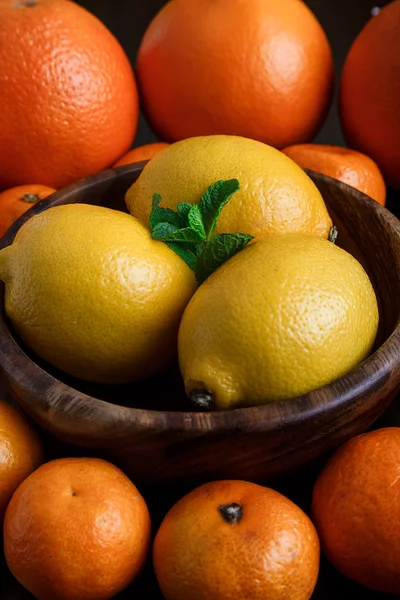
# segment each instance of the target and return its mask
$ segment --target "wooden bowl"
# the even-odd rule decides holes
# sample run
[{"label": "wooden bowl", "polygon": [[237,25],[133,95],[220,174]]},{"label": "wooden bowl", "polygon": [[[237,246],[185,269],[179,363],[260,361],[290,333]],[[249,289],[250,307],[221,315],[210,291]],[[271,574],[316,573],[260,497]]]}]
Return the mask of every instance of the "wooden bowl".
[{"label": "wooden bowl", "polygon": [[[350,373],[331,384],[293,400],[259,407],[238,409],[227,412],[192,412],[177,367],[156,379],[126,386],[99,386],[72,379],[39,360],[21,344],[12,330],[4,314],[4,285],[0,289],[0,359],[6,383],[13,399],[43,428],[58,439],[114,461],[137,482],[156,483],[174,480],[199,481],[221,478],[240,478],[256,481],[264,481],[305,464],[371,426],[393,399],[400,385],[400,223],[389,211],[354,189],[328,177],[312,172],[308,172],[320,190],[339,232],[338,244],[346,248],[362,262],[373,283],[379,301],[380,323],[375,352]],[[55,205],[80,202],[105,205],[124,210],[124,192],[136,180],[145,162],[106,171],[65,188],[37,204],[12,227],[1,242],[1,246],[9,245],[21,225],[32,215]]]}]

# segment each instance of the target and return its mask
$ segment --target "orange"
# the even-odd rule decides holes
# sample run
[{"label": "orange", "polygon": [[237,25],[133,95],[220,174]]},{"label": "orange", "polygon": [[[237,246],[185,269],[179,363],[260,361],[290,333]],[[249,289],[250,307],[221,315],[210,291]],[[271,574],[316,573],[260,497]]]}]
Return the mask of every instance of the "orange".
[{"label": "orange", "polygon": [[339,97],[341,122],[348,145],[365,153],[376,161],[389,185],[400,188],[400,39],[399,31],[400,15],[400,0],[396,0],[386,6],[370,20],[355,40],[347,56],[342,74]]},{"label": "orange", "polygon": [[0,62],[1,66],[0,89],[1,108],[0,113],[0,189],[37,181],[57,189],[77,179],[99,171],[111,165],[130,148],[136,131],[138,115],[138,100],[135,80],[129,61],[119,43],[99,20],[77,4],[63,0],[3,0],[0,4]]},{"label": "orange", "polygon": [[7,564],[14,575],[24,587],[40,600],[103,600],[111,598],[128,585],[142,568],[148,552],[150,540],[150,518],[145,502],[134,485],[117,467],[103,460],[91,458],[67,458],[52,461],[42,466],[23,482],[14,495],[7,509],[4,525],[4,548]]},{"label": "orange", "polygon": [[145,32],[138,52],[137,65],[138,82],[143,101],[143,107],[150,123],[160,138],[171,142],[190,137],[214,134],[231,134],[259,140],[278,148],[291,144],[308,141],[315,135],[325,118],[331,100],[333,83],[333,64],[331,50],[324,31],[310,9],[300,0],[172,0],[158,13]]},{"label": "orange", "polygon": [[152,159],[158,153],[165,148],[169,146],[169,143],[159,142],[154,142],[156,143],[151,143],[141,146],[135,148],[131,150],[117,161],[113,166],[116,167],[137,162],[148,160]]},{"label": "orange", "polygon": [[4,234],[13,223],[35,203],[45,198],[56,191],[56,190],[47,186],[30,184],[30,185],[19,186],[12,188],[0,193],[0,238]]},{"label": "orange", "polygon": [[382,205],[386,204],[386,186],[382,175],[376,163],[366,155],[351,149],[338,146],[313,144],[300,144],[284,148],[282,151],[304,169],[310,169],[327,175],[345,183],[359,190],[372,198]]},{"label": "orange", "polygon": [[305,513],[288,499],[274,490],[243,481],[216,481],[198,487],[175,504],[165,517],[157,533],[153,548],[153,561],[156,575],[162,592],[166,600],[203,600],[209,598],[215,600],[288,600],[309,600],[315,586],[319,568],[319,541],[313,525]]},{"label": "orange", "polygon": [[354,438],[339,449],[333,456],[319,475],[313,491],[312,516],[320,536],[322,548],[328,559],[340,572],[362,585],[380,592],[396,595],[400,595],[400,513],[399,508],[400,486],[400,428],[384,428]]},{"label": "orange", "polygon": [[36,432],[23,415],[7,403],[0,401],[0,524],[2,524],[7,506],[14,492],[22,481],[44,461],[44,457],[42,444]]}]

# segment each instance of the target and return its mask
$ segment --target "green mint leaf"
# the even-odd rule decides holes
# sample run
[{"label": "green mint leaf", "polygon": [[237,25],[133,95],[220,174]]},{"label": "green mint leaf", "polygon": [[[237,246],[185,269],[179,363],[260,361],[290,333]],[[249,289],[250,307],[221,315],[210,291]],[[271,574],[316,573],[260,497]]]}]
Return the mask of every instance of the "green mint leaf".
[{"label": "green mint leaf", "polygon": [[199,285],[220,266],[230,258],[236,254],[246,246],[254,237],[250,235],[241,233],[233,234],[221,234],[214,237],[208,241],[202,253],[197,258],[195,269],[195,273],[196,279]]},{"label": "green mint leaf", "polygon": [[159,206],[162,199],[161,194],[153,194],[152,203],[152,211],[150,217],[150,225],[152,230],[161,223],[168,223],[177,227],[178,228],[185,227],[186,223],[182,221],[181,216],[172,210],[168,208],[163,208]]},{"label": "green mint leaf", "polygon": [[195,255],[198,256],[200,255],[204,248],[204,243],[192,243],[191,245],[190,243],[190,248]]},{"label": "green mint leaf", "polygon": [[163,240],[170,235],[179,230],[180,229],[176,226],[167,222],[162,222],[154,226],[152,230],[152,238],[154,239]]},{"label": "green mint leaf", "polygon": [[168,223],[160,223],[154,227],[152,234],[153,239],[156,239],[164,241],[172,241],[181,242],[198,243],[202,241],[202,240],[198,233],[191,228],[187,228],[179,229],[175,226]]},{"label": "green mint leaf", "polygon": [[222,210],[234,194],[240,189],[240,185],[238,179],[225,180],[220,180],[210,186],[205,193],[199,202],[199,206],[203,219],[204,227],[207,239],[210,239],[215,230],[218,218]]},{"label": "green mint leaf", "polygon": [[206,235],[202,217],[199,206],[197,204],[193,204],[188,214],[189,227],[198,234],[199,238],[204,241],[206,240]]},{"label": "green mint leaf", "polygon": [[196,263],[197,257],[189,248],[188,245],[183,244],[178,242],[165,242],[168,247],[169,247],[194,271]]},{"label": "green mint leaf", "polygon": [[179,203],[177,207],[177,209],[178,213],[181,218],[182,222],[182,227],[188,227],[189,225],[188,215],[193,205],[190,203]]},{"label": "green mint leaf", "polygon": [[172,241],[183,242],[198,243],[203,241],[200,235],[194,230],[189,227],[187,228],[183,228],[169,234],[165,237],[165,241]]}]

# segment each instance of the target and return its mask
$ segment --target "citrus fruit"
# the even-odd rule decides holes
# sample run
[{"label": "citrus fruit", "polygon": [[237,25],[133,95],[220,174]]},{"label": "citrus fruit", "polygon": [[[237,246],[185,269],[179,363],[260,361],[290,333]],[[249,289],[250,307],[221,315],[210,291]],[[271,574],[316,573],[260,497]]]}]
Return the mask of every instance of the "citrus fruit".
[{"label": "citrus fruit", "polygon": [[201,600],[208,598],[215,600],[265,600],[287,600],[309,600],[315,586],[319,568],[319,541],[314,527],[307,515],[286,497],[271,489],[243,481],[215,481],[198,487],[175,504],[165,517],[156,535],[153,548],[153,560],[156,576],[165,600]]},{"label": "citrus fruit", "polygon": [[160,142],[154,142],[156,143],[151,143],[141,146],[135,148],[131,150],[117,161],[113,166],[116,167],[137,162],[148,160],[152,159],[156,154],[170,145],[168,143]]},{"label": "citrus fruit", "polygon": [[162,196],[161,206],[175,209],[180,202],[197,203],[209,186],[219,180],[238,179],[241,188],[222,211],[215,233],[231,233],[242,232],[261,238],[273,232],[284,233],[292,231],[302,231],[327,238],[332,223],[321,195],[311,179],[291,160],[274,148],[257,141],[235,136],[218,135],[191,138],[175,143],[154,157],[144,168],[139,177],[126,194],[126,202],[130,213],[148,226],[152,205],[152,197],[155,192]]},{"label": "citrus fruit", "polygon": [[372,198],[382,205],[386,203],[386,186],[382,175],[376,163],[366,155],[351,149],[338,146],[314,144],[300,144],[283,148],[283,152],[303,168],[313,170],[327,175],[345,183],[359,190]]},{"label": "citrus fruit", "polygon": [[197,290],[184,312],[179,332],[179,361],[187,393],[193,400],[203,401],[209,396],[209,403],[218,410],[284,400],[303,394],[327,384],[345,374],[361,362],[370,352],[376,335],[378,323],[378,309],[375,294],[369,278],[359,262],[348,253],[327,240],[303,234],[270,235],[262,241],[251,244],[217,269]]},{"label": "citrus fruit", "polygon": [[56,191],[55,189],[42,185],[27,184],[27,185],[11,188],[0,193],[0,238],[4,234],[15,221],[24,213],[31,208],[33,204],[45,198]]},{"label": "citrus fruit", "polygon": [[145,113],[160,138],[170,142],[194,136],[217,134],[233,134],[259,140],[278,148],[291,144],[308,141],[315,135],[324,120],[331,101],[333,84],[333,64],[331,50],[324,31],[309,8],[301,0],[207,0],[172,0],[165,5],[152,21],[144,35],[137,55],[137,76]]},{"label": "citrus fruit", "polygon": [[396,0],[384,7],[366,25],[355,40],[347,56],[341,77],[339,99],[341,122],[346,139],[349,145],[371,157],[379,166],[388,184],[394,187],[400,188],[400,108],[400,39],[399,32],[400,10],[400,0]]},{"label": "citrus fruit", "polygon": [[37,181],[57,189],[77,179],[99,171],[113,164],[131,146],[136,130],[138,115],[138,100],[135,79],[128,59],[119,43],[110,32],[97,18],[75,3],[62,0],[3,0],[0,4],[0,58],[2,75],[0,81],[1,108],[0,113],[0,189]]},{"label": "citrus fruit", "polygon": [[379,592],[396,595],[400,595],[400,517],[399,513],[400,467],[400,428],[384,428],[355,437],[340,448],[328,462],[320,474],[314,486],[312,504],[312,516],[320,536],[322,548],[328,559],[340,572],[362,585]]},{"label": "citrus fruit", "polygon": [[150,542],[150,518],[146,504],[136,487],[117,467],[103,460],[90,458],[65,458],[51,461],[38,469],[19,486],[7,509],[4,525],[4,549],[8,567],[19,582],[38,599],[45,600],[105,600],[113,597],[133,580],[142,568],[148,553]]},{"label": "citrus fruit", "polygon": [[21,413],[4,401],[0,401],[0,524],[2,524],[7,505],[19,484],[39,466],[44,460],[43,448],[40,439],[31,425]]},{"label": "citrus fruit", "polygon": [[34,216],[21,227],[12,245],[0,250],[0,277],[5,283],[5,310],[13,326],[25,343],[41,357],[65,372],[83,379],[105,383],[122,383],[145,377],[162,369],[176,356],[176,341],[181,315],[196,286],[193,272],[165,243],[151,239],[150,231],[128,214],[102,207],[80,204],[53,207]]}]

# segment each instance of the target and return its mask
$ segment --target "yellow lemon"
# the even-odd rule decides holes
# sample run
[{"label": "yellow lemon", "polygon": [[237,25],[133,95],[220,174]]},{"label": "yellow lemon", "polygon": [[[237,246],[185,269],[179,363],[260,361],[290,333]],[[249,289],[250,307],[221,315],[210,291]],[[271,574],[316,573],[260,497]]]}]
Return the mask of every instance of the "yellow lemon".
[{"label": "yellow lemon", "polygon": [[187,393],[196,401],[207,403],[213,401],[214,408],[223,409],[261,404],[285,400],[308,392],[332,381],[348,372],[369,355],[375,339],[378,325],[378,307],[372,284],[360,263],[348,253],[327,240],[303,234],[274,235],[250,245],[220,267],[199,287],[185,310],[180,327],[178,342],[180,365]]},{"label": "yellow lemon", "polygon": [[327,238],[332,223],[322,197],[314,183],[296,163],[274,148],[257,141],[237,136],[214,135],[186,139],[173,144],[156,155],[144,168],[139,177],[126,194],[126,202],[129,212],[148,226],[153,194],[158,192],[162,197],[161,206],[176,210],[178,203],[184,202],[197,203],[208,187],[219,180],[239,179],[241,189],[222,211],[215,234],[243,232],[260,239],[271,233],[304,232]]},{"label": "yellow lemon", "polygon": [[24,342],[42,358],[67,373],[86,380],[108,383],[120,383],[132,381],[154,373],[165,367],[176,354],[177,336],[181,315],[196,287],[192,271],[166,244],[151,239],[151,234],[140,222],[127,214],[106,208],[81,204],[75,204],[51,208],[33,217],[23,225],[12,244],[0,251],[0,277],[5,283],[5,310],[13,326]]}]

